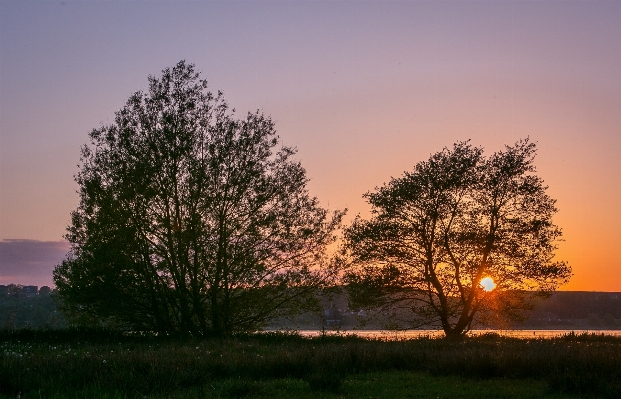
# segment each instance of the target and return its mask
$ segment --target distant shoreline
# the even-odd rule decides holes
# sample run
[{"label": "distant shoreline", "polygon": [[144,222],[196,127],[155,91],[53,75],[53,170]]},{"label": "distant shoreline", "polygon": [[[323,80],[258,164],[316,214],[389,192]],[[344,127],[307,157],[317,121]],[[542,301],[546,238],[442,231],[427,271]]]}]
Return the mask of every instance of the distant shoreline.
[{"label": "distant shoreline", "polygon": [[[365,338],[396,339],[405,339],[425,337],[438,337],[444,334],[442,330],[429,330],[425,329],[417,330],[400,330],[396,331],[373,329],[335,329],[315,330],[305,329],[295,330],[275,329],[273,330],[266,330],[263,332],[277,332],[290,331],[305,337],[317,337],[323,334],[328,335],[353,335]],[[555,338],[570,334],[580,335],[585,334],[591,334],[621,337],[621,330],[616,330],[604,329],[600,330],[588,329],[581,330],[573,329],[485,329],[477,329],[469,331],[468,335],[473,336],[479,336],[487,334],[496,334],[503,337],[522,338]]]}]

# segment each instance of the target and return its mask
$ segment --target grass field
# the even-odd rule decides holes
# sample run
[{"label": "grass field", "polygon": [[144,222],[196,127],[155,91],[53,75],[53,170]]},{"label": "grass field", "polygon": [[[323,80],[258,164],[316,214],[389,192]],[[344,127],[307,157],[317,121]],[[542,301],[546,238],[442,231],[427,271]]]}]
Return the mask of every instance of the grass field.
[{"label": "grass field", "polygon": [[543,399],[578,398],[578,396],[551,392],[544,381],[504,379],[476,380],[453,376],[432,376],[427,373],[407,371],[392,371],[361,374],[349,377],[344,380],[342,385],[336,392],[312,390],[303,379],[276,379],[263,381],[236,379],[227,379],[166,393],[154,393],[143,395],[136,393],[117,392],[92,387],[69,392],[46,393],[32,392],[20,397],[25,398],[90,398],[117,399],[129,397],[146,397],[158,399],[207,398],[296,398],[304,399],[319,398],[401,398],[424,399],[433,398],[456,399]]},{"label": "grass field", "polygon": [[126,336],[114,331],[24,331],[0,333],[0,395],[7,398],[81,398],[186,398],[280,397],[371,398],[529,398],[590,397],[621,398],[621,338],[592,335],[571,335],[554,339],[520,339],[485,336],[456,341],[441,339],[419,339],[404,341],[376,341],[351,337],[333,336],[310,339],[288,334],[262,334],[221,339],[199,340]]}]

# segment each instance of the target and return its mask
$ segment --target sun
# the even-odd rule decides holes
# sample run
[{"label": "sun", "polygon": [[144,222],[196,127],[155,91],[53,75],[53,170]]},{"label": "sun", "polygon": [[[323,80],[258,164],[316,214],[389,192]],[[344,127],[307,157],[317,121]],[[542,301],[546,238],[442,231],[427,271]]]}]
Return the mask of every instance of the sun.
[{"label": "sun", "polygon": [[480,282],[480,284],[484,290],[484,291],[489,292],[493,290],[496,286],[496,285],[491,277],[484,277]]}]

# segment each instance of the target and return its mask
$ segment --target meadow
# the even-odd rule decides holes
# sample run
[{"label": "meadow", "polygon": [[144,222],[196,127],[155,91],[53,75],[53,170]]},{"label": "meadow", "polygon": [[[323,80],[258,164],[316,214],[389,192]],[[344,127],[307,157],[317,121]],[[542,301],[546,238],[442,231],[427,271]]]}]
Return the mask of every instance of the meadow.
[{"label": "meadow", "polygon": [[590,397],[621,398],[621,338],[592,334],[571,334],[551,339],[518,339],[491,334],[457,340],[426,337],[396,341],[374,340],[351,336],[326,335],[310,338],[293,333],[268,333],[236,336],[225,339],[196,339],[125,334],[112,331],[66,330],[46,331],[23,330],[0,332],[0,396],[6,398],[144,398],[319,397],[332,398],[383,397],[540,398]]}]

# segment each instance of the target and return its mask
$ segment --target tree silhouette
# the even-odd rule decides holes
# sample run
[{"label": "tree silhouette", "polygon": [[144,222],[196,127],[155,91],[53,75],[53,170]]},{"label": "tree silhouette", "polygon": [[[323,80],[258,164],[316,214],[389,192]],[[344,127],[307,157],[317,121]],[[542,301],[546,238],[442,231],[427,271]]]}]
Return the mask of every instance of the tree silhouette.
[{"label": "tree silhouette", "polygon": [[275,148],[280,144],[272,120],[257,111],[239,120],[230,112],[221,92],[212,94],[193,66],[182,61],[172,68],[165,69],[160,78],[149,77],[149,91],[134,93],[116,116],[114,123],[90,132],[91,145],[83,146],[79,173],[75,176],[80,188],[80,204],[73,214],[66,238],[72,243],[71,255],[54,270],[54,279],[66,312],[87,321],[95,320],[119,327],[164,332],[225,335],[238,331],[250,331],[259,328],[272,318],[290,315],[312,304],[316,287],[335,275],[327,265],[324,248],[335,240],[334,231],[338,228],[343,212],[335,212],[331,217],[306,190],[307,177],[300,163],[292,159],[297,150],[290,147]]},{"label": "tree silhouette", "polygon": [[[528,305],[528,291],[551,291],[569,279],[572,270],[566,263],[552,260],[562,231],[551,220],[556,211],[555,201],[548,196],[542,180],[534,174],[535,144],[525,139],[486,158],[482,149],[465,142],[456,143],[452,149],[446,149],[431,156],[428,161],[418,163],[412,171],[365,195],[372,208],[372,217],[367,220],[358,217],[346,231],[347,248],[355,266],[346,277],[353,306],[397,309],[395,315],[410,326],[425,325],[439,325],[448,337],[459,336],[471,329],[474,322],[496,317],[504,320],[520,318]],[[496,284],[496,289],[486,292],[480,280],[491,277]]]}]

